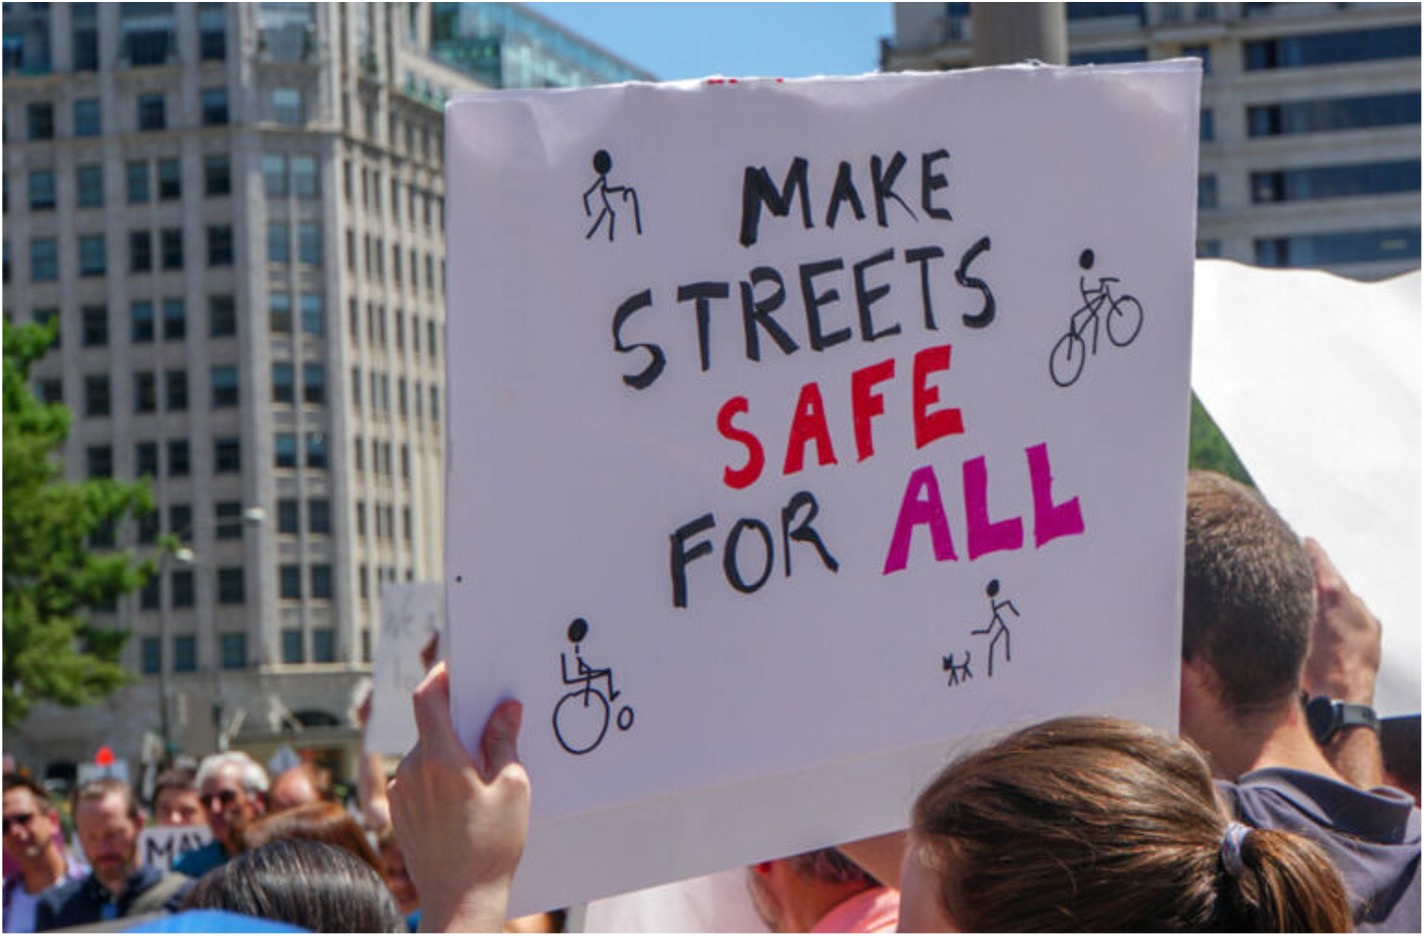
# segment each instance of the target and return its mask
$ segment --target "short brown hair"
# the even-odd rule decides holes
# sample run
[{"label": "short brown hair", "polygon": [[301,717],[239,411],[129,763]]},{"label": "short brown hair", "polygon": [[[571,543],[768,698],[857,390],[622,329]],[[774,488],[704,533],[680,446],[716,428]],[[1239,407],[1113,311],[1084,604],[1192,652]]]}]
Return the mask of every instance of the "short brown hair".
[{"label": "short brown hair", "polygon": [[100,777],[85,782],[75,790],[71,805],[72,811],[77,814],[79,805],[87,801],[99,801],[112,794],[120,795],[125,800],[125,812],[130,820],[138,821],[140,814],[139,804],[132,788],[127,782],[115,777]]},{"label": "short brown hair", "polygon": [[3,792],[9,792],[15,789],[24,789],[30,791],[33,796],[41,807],[47,810],[53,808],[51,795],[44,786],[27,774],[15,772],[4,773],[3,780]]},{"label": "short brown hair", "polygon": [[1191,471],[1188,480],[1182,647],[1183,660],[1206,662],[1216,674],[1222,703],[1239,718],[1278,704],[1298,691],[1316,611],[1315,581],[1309,559],[1298,537],[1258,493],[1235,481],[1214,472]]},{"label": "short brown hair", "polygon": [[1106,718],[1066,718],[1030,727],[947,767],[919,796],[912,815],[911,849],[940,880],[940,906],[961,931],[1183,931],[1346,931],[1352,925],[1344,886],[1323,851],[1308,840],[1282,832],[1251,830],[1241,847],[1244,870],[1234,876],[1221,858],[1229,820],[1220,808],[1208,766],[1193,744],[1130,722]]}]

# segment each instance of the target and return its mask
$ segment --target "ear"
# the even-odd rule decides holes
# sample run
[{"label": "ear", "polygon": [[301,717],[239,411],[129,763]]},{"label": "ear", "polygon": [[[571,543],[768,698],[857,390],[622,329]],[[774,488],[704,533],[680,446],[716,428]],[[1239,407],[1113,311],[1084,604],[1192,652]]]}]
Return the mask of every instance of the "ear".
[{"label": "ear", "polygon": [[141,833],[145,826],[145,818],[142,812],[140,812],[135,819],[135,833]]}]

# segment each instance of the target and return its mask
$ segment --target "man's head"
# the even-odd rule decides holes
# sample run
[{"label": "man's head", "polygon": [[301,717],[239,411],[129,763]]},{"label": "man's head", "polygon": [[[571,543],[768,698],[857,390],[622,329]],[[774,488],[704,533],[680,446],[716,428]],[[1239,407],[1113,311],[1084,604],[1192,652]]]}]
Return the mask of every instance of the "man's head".
[{"label": "man's head", "polygon": [[835,848],[826,848],[774,861],[762,862],[749,868],[748,885],[754,908],[771,932],[808,932],[827,912],[847,898],[870,888],[879,886],[878,882]]},{"label": "man's head", "polygon": [[204,820],[204,810],[199,794],[194,772],[188,769],[172,768],[161,773],[156,779],[153,800],[154,823],[158,826],[177,826],[201,824]]},{"label": "man's head", "polygon": [[301,763],[281,773],[273,780],[269,795],[271,811],[276,812],[314,803],[325,799],[317,770],[311,764]]},{"label": "man's head", "polygon": [[1244,722],[1259,714],[1276,711],[1298,694],[1316,609],[1314,576],[1304,548],[1292,530],[1256,492],[1217,473],[1192,471],[1188,481],[1182,656],[1185,669],[1184,733],[1195,737],[1189,694],[1200,685],[1229,720]]},{"label": "man's head", "polygon": [[90,781],[79,787],[74,796],[74,823],[77,836],[96,878],[111,893],[122,893],[129,878],[138,867],[138,838],[144,823],[135,797],[128,784],[116,778],[107,777]]},{"label": "man's head", "polygon": [[33,864],[47,857],[50,851],[56,849],[54,838],[58,818],[48,793],[41,785],[27,776],[16,773],[5,773],[3,780],[3,851],[22,865]]},{"label": "man's head", "polygon": [[228,849],[235,840],[234,835],[242,825],[266,812],[267,775],[263,768],[244,752],[230,751],[209,756],[201,762],[196,778],[207,821],[214,837]]}]

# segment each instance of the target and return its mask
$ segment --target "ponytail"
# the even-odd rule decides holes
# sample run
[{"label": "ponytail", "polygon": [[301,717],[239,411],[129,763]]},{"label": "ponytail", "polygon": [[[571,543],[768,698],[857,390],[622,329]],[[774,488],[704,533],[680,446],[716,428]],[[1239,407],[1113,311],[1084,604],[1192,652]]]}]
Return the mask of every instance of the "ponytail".
[{"label": "ponytail", "polygon": [[1324,851],[1317,844],[1301,836],[1273,830],[1250,829],[1235,822],[1228,825],[1221,857],[1223,879],[1218,930],[1263,932],[1349,932],[1353,928],[1346,889]]}]

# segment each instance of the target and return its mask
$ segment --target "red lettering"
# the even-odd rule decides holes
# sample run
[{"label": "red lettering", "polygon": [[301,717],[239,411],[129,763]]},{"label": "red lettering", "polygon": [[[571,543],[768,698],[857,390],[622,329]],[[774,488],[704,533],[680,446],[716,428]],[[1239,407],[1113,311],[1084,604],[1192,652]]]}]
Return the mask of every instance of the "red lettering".
[{"label": "red lettering", "polygon": [[938,387],[927,385],[927,378],[932,374],[950,369],[951,345],[943,345],[924,349],[915,355],[913,366],[913,411],[915,442],[917,450],[943,437],[964,432],[961,410],[957,407],[947,407],[933,412],[929,409],[940,401],[940,392]]},{"label": "red lettering", "polygon": [[802,386],[789,435],[788,444],[783,471],[786,476],[803,470],[805,447],[809,441],[816,442],[818,465],[837,464],[820,389],[815,381]]},{"label": "red lettering", "polygon": [[858,461],[863,461],[874,454],[872,427],[872,418],[885,413],[884,396],[872,391],[876,385],[893,378],[895,373],[895,359],[889,359],[855,371],[851,376],[852,414]]},{"label": "red lettering", "polygon": [[725,465],[724,483],[732,489],[745,489],[758,480],[765,464],[764,450],[757,436],[751,432],[734,426],[732,421],[734,416],[749,412],[749,403],[745,397],[739,396],[727,401],[719,411],[717,421],[718,432],[724,437],[747,448],[747,461],[740,470]]}]

